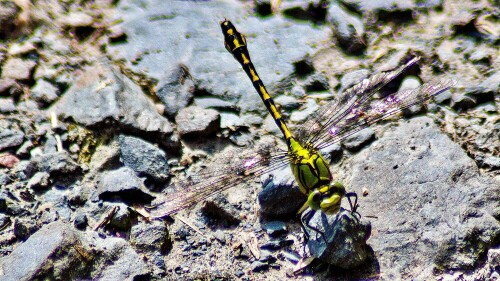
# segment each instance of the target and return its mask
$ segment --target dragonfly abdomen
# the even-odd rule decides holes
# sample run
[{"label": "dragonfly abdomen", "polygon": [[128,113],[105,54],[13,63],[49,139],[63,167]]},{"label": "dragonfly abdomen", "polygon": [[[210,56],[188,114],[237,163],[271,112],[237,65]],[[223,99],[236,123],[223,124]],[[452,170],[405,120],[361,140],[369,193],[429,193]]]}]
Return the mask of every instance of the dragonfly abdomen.
[{"label": "dragonfly abdomen", "polygon": [[264,85],[250,59],[250,56],[247,47],[245,37],[236,30],[232,23],[227,20],[220,23],[225,37],[225,47],[241,65],[244,70],[250,79],[254,87],[258,93],[266,107],[287,141],[292,137],[291,133],[283,119],[279,111]]}]

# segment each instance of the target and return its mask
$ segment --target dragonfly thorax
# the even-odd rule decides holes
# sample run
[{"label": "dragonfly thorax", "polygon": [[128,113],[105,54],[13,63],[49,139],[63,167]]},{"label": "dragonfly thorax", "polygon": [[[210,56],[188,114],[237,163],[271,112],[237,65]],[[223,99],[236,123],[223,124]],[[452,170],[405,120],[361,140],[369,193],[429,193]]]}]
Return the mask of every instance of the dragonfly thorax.
[{"label": "dragonfly thorax", "polygon": [[342,199],[345,194],[345,190],[342,184],[337,182],[332,184],[332,176],[330,172],[329,167],[325,159],[319,152],[308,146],[303,146],[292,137],[289,142],[289,148],[290,164],[295,178],[302,192],[308,195],[307,204],[312,210],[320,210],[325,213],[330,214],[337,213],[340,208],[340,204]]}]

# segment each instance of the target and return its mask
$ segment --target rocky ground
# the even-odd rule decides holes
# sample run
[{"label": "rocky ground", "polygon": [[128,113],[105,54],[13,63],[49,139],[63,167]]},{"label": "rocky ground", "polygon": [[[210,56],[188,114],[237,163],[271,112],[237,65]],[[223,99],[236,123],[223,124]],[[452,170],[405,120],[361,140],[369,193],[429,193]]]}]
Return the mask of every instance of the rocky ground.
[{"label": "rocky ground", "polygon": [[[2,1],[0,8],[0,280],[285,280],[500,280],[500,48],[500,11],[498,1],[376,1],[368,0],[320,2],[283,1],[277,8],[268,2],[212,1]],[[209,173],[220,173],[231,160],[254,153],[261,144],[282,145],[280,133],[239,65],[224,47],[219,21],[228,18],[246,35],[255,66],[287,119],[297,128],[319,107],[371,73],[393,69],[415,55],[423,58],[405,79],[387,86],[392,89],[447,78],[457,81],[454,88],[439,95],[425,110],[413,109],[405,113],[405,118],[374,126],[324,151],[338,180],[360,196],[359,219],[349,212],[327,218],[317,213],[312,222],[328,229],[328,224],[344,228],[328,233],[328,246],[314,235],[306,246],[303,232],[294,214],[304,199],[291,179],[287,168],[236,186],[170,218],[148,221],[143,208],[170,191],[173,184],[184,188],[186,171],[202,178]],[[304,250],[321,259],[303,262]]]}]

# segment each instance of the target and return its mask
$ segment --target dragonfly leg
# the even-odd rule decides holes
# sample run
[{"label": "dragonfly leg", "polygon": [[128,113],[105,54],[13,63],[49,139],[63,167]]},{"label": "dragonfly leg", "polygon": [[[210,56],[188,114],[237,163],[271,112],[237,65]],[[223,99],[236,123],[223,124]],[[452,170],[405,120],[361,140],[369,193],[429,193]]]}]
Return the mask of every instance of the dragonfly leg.
[{"label": "dragonfly leg", "polygon": [[[357,212],[357,208],[359,207],[358,201],[358,197],[356,193],[354,192],[349,192],[344,196],[346,196],[349,202],[351,210],[351,213],[356,214],[358,214],[360,217],[361,215]],[[354,198],[354,204],[351,199],[351,198]]]},{"label": "dragonfly leg", "polygon": [[316,212],[315,210],[309,209],[309,210],[305,212],[300,221],[301,223],[302,228],[306,237],[305,242],[305,244],[309,241],[310,237],[309,233],[307,229],[308,228],[314,230],[315,232],[320,234],[323,240],[327,243],[326,237],[325,237],[324,233],[317,228],[315,227],[310,225],[310,221]]}]

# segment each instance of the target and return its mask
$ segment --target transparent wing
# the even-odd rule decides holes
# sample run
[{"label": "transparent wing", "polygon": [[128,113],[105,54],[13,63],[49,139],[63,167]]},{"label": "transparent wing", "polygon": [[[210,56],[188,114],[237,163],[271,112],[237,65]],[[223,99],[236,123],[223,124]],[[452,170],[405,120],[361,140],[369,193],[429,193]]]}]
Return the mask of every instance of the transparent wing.
[{"label": "transparent wing", "polygon": [[345,138],[373,124],[388,118],[401,112],[405,109],[414,105],[423,104],[434,96],[447,90],[454,85],[454,81],[450,80],[444,80],[426,83],[415,89],[403,90],[380,99],[374,99],[374,95],[385,85],[400,75],[419,60],[419,58],[414,58],[406,64],[393,71],[378,74],[366,79],[344,92],[339,100],[335,100],[324,106],[314,115],[308,120],[299,132],[298,138],[305,143],[310,144],[317,149],[324,148]]},{"label": "transparent wing", "polygon": [[240,184],[287,165],[289,161],[286,151],[281,150],[274,145],[267,144],[258,147],[250,152],[242,149],[236,149],[231,152],[227,152],[224,156],[215,159],[212,168],[207,168],[193,176],[175,185],[174,190],[168,194],[159,196],[155,201],[153,208],[148,208],[152,218],[160,218],[170,215],[204,200],[212,195]]}]

